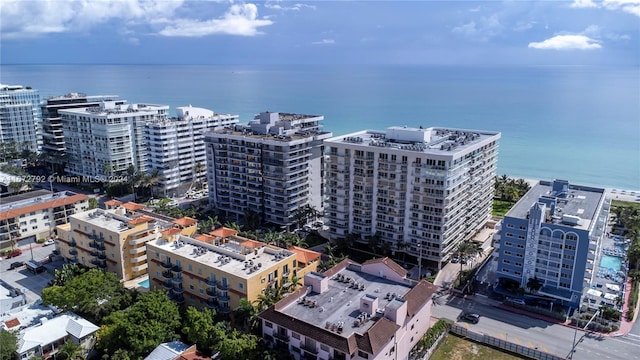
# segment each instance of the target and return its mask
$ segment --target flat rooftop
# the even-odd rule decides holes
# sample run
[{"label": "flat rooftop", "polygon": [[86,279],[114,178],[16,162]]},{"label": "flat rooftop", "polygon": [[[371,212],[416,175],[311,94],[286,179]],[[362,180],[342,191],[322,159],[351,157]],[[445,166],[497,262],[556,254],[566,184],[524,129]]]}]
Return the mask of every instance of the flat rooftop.
[{"label": "flat rooftop", "polygon": [[497,140],[500,136],[499,132],[442,128],[433,127],[429,128],[391,127],[386,131],[370,130],[366,130],[336,137],[326,140],[325,143],[345,143],[359,145],[363,147],[377,147],[433,154],[449,154],[470,148],[484,141],[494,138]]},{"label": "flat rooftop", "polygon": [[[216,268],[233,275],[246,279],[261,274],[262,270],[280,262],[287,261],[291,257],[297,256],[294,252],[239,237],[230,236],[226,238],[214,237],[210,243],[198,240],[185,236],[180,236],[176,241],[170,242],[163,239],[154,240],[148,243],[170,253],[190,259],[209,267]],[[262,244],[256,248],[257,243]]]},{"label": "flat rooftop", "polygon": [[[599,215],[596,212],[600,203],[603,199],[605,195],[605,189],[569,184],[568,193],[563,197],[558,197],[553,194],[552,189],[552,182],[546,181],[540,181],[527,192],[505,216],[516,218],[525,219],[531,207],[539,200],[541,196],[556,197],[556,215],[551,222],[545,221],[545,223],[551,223],[583,229],[588,229],[593,221],[596,221]],[[578,217],[582,220],[577,226],[562,222],[561,215],[568,215]]]},{"label": "flat rooftop", "polygon": [[[361,312],[360,307],[360,299],[365,296],[372,298],[378,298],[378,308],[381,312],[388,306],[397,306],[401,302],[397,298],[402,297],[411,290],[410,286],[356,270],[347,267],[337,273],[329,279],[328,289],[321,294],[312,292],[304,296],[307,300],[316,301],[317,305],[313,308],[299,303],[299,299],[287,305],[278,311],[301,321],[325,329],[327,322],[332,325],[343,321],[343,330],[340,336],[347,338],[355,333],[363,334],[376,322],[370,319],[359,326],[353,326]],[[337,280],[339,275],[351,279],[355,282],[363,285],[364,289],[350,287],[350,283]],[[395,294],[394,298],[388,297],[387,295]],[[319,276],[315,274],[309,274],[305,276]]]},{"label": "flat rooftop", "polygon": [[130,230],[129,223],[135,224],[136,220],[145,216],[148,221],[155,221],[161,229],[173,227],[172,223],[156,218],[152,218],[145,215],[139,215],[133,216],[116,214],[116,210],[107,210],[97,209],[72,215],[71,217],[91,224],[95,226],[112,232],[121,233]]}]

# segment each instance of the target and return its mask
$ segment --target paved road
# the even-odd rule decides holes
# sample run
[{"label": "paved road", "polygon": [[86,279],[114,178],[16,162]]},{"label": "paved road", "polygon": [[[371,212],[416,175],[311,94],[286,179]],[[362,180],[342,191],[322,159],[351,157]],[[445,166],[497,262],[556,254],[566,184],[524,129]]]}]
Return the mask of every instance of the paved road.
[{"label": "paved road", "polygon": [[556,355],[564,357],[568,355],[571,350],[575,334],[577,340],[581,341],[576,348],[573,358],[581,360],[603,360],[634,359],[640,351],[640,336],[612,337],[601,337],[589,335],[582,331],[517,314],[495,307],[498,303],[488,299],[478,298],[474,301],[461,298],[444,296],[436,299],[433,310],[433,316],[447,318],[455,320],[461,311],[472,311],[482,316],[478,324],[461,323],[470,330],[506,340],[521,345],[530,347]]},{"label": "paved road", "polygon": [[0,272],[2,280],[15,287],[23,291],[27,296],[27,301],[30,302],[40,299],[40,295],[43,289],[54,276],[46,272],[35,274],[29,270],[24,266],[20,268],[12,270],[8,270],[11,263],[18,261],[26,262],[32,259],[32,253],[34,260],[39,261],[47,258],[56,247],[50,246],[44,247],[40,245],[34,245],[30,251],[29,246],[21,247],[22,253],[19,257],[8,259],[3,258],[0,262]]}]

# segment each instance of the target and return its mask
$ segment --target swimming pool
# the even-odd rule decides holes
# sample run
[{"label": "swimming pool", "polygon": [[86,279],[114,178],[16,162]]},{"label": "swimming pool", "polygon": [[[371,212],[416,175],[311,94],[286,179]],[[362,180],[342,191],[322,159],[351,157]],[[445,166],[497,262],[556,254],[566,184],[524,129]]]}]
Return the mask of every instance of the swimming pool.
[{"label": "swimming pool", "polygon": [[148,289],[149,287],[149,279],[146,279],[146,280],[139,282],[138,285],[140,286]]},{"label": "swimming pool", "polygon": [[615,271],[621,270],[622,262],[622,258],[608,255],[602,255],[602,257],[600,263],[600,268],[605,269],[611,269]]}]

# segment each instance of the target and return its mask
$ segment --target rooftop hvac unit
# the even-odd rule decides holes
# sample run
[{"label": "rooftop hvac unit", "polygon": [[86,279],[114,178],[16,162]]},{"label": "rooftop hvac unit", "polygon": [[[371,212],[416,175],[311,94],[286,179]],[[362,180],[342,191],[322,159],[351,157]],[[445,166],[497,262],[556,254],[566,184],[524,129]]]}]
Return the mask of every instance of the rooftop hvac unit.
[{"label": "rooftop hvac unit", "polygon": [[258,263],[257,265],[259,269],[260,268],[262,267],[262,263]]}]

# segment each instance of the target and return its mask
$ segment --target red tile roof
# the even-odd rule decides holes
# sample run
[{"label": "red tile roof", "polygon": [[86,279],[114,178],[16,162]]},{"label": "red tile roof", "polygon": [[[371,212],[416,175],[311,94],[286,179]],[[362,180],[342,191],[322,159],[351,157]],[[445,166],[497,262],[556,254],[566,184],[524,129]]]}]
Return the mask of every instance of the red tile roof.
[{"label": "red tile roof", "polygon": [[321,254],[317,252],[299,247],[296,246],[292,246],[288,248],[288,249],[296,254],[296,258],[299,263],[302,263],[307,264],[311,262],[320,258]]},{"label": "red tile roof", "polygon": [[173,221],[173,223],[183,227],[190,226],[198,222],[196,221],[198,220],[188,217],[183,217]]},{"label": "red tile roof", "polygon": [[213,243],[213,242],[215,239],[215,237],[211,235],[207,234],[200,234],[194,237],[197,240],[208,243]]},{"label": "red tile roof", "polygon": [[20,325],[20,320],[19,322],[18,318],[14,318],[6,321],[4,323],[7,329],[11,329]]},{"label": "red tile roof", "polygon": [[139,204],[132,202],[128,202],[122,205],[126,210],[132,211],[135,211],[140,210],[144,208],[144,205]]},{"label": "red tile roof", "polygon": [[136,225],[147,222],[155,220],[154,218],[147,216],[139,216],[139,217],[129,220],[128,224],[132,225]]},{"label": "red tile roof", "polygon": [[439,287],[424,280],[421,280],[403,296],[407,303],[407,312],[410,317],[416,314],[427,302],[431,300],[433,296],[439,289]]},{"label": "red tile roof", "polygon": [[175,228],[172,228],[162,231],[162,235],[174,235],[180,233],[181,231],[180,229],[173,227]]},{"label": "red tile roof", "polygon": [[406,277],[407,275],[407,271],[401,266],[391,259],[387,257],[383,257],[385,258],[380,258],[368,260],[363,263],[362,265],[364,265],[376,263],[382,263],[389,267],[392,270],[398,274],[402,277]]},{"label": "red tile roof", "polygon": [[106,201],[105,202],[104,204],[107,206],[116,206],[124,204],[121,201],[114,199]]},{"label": "red tile roof", "polygon": [[31,212],[38,211],[45,209],[52,208],[74,204],[78,202],[85,201],[88,199],[88,195],[79,194],[75,194],[70,196],[61,198],[52,199],[52,200],[23,207],[12,209],[6,211],[0,212],[0,220],[5,220],[7,219],[19,217],[20,215],[27,214]]},{"label": "red tile roof", "polygon": [[251,248],[257,248],[263,245],[264,245],[264,243],[254,240],[248,239],[244,241],[242,241],[241,246]]},{"label": "red tile roof", "polygon": [[230,236],[234,236],[237,235],[238,231],[229,228],[223,227],[219,228],[209,232],[209,234],[217,237],[226,238]]}]

